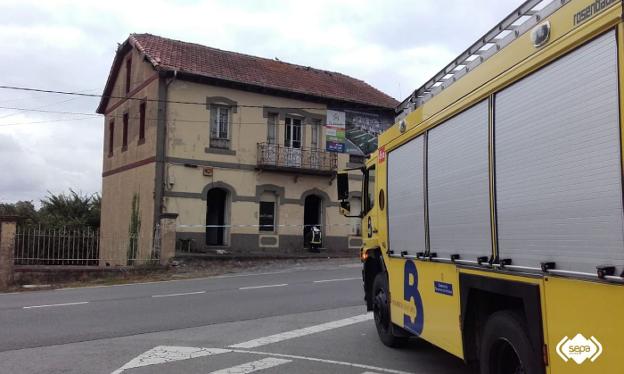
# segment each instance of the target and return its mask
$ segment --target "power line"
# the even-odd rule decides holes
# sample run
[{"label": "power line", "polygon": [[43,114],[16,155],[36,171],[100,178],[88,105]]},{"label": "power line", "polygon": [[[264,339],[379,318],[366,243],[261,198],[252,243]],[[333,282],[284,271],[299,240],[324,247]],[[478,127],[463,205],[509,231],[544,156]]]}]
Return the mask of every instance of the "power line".
[{"label": "power line", "polygon": [[93,119],[93,117],[83,117],[81,118],[72,118],[56,119],[40,121],[36,121],[24,122],[16,123],[0,124],[0,127],[21,126],[24,125],[36,124],[59,123],[61,122],[78,121],[90,119]]},{"label": "power line", "polygon": [[[164,103],[191,105],[198,105],[205,106],[207,102],[179,101],[166,100],[143,98],[109,95],[91,94],[81,92],[77,92],[53,90],[42,89],[38,88],[14,86],[0,85],[0,89],[14,90],[32,92],[63,95],[69,95],[96,98],[118,99]],[[295,110],[325,110],[325,108],[319,107],[284,107],[261,105],[254,105],[237,104],[233,105],[227,105],[232,107],[249,108],[261,108]],[[370,105],[362,104],[361,106],[352,108],[345,107],[339,108],[343,110],[363,110],[390,111],[394,109],[386,109]]]},{"label": "power line", "polygon": [[[95,113],[77,112],[65,111],[47,110],[32,108],[10,107],[0,106],[0,109],[39,113],[52,114],[75,115],[82,116],[86,118],[74,119],[68,119],[72,121],[79,120],[84,120],[96,118],[101,118],[102,115]],[[169,123],[181,122],[184,123],[209,124],[211,120],[196,120],[176,118],[169,120]],[[48,121],[41,121],[18,123],[4,124],[0,124],[0,127],[7,126],[14,126],[22,124],[39,124],[49,122],[59,122],[63,120],[50,120]],[[232,125],[267,125],[267,122],[238,122],[232,121]],[[123,119],[123,115],[108,115],[108,118]],[[376,121],[368,123],[386,126],[390,124]],[[157,121],[157,118],[146,118],[145,121]],[[139,120],[141,117],[133,116],[128,118],[130,119]],[[314,125],[309,123],[301,123],[301,126]]]}]

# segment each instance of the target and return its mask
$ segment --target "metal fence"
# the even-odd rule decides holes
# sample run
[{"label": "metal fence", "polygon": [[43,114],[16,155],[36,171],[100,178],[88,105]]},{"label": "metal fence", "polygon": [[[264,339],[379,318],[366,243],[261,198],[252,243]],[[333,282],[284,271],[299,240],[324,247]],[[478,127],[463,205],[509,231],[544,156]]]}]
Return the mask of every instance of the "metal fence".
[{"label": "metal fence", "polygon": [[99,232],[90,228],[74,229],[68,228],[54,229],[38,227],[22,227],[18,226],[16,231],[15,242],[14,265],[61,265],[94,266],[99,265]]},{"label": "metal fence", "polygon": [[332,174],[337,168],[337,154],[332,152],[328,152],[318,149],[294,148],[283,146],[276,144],[262,143],[258,143],[257,160],[258,167],[266,169],[290,169],[311,172],[315,174]]}]

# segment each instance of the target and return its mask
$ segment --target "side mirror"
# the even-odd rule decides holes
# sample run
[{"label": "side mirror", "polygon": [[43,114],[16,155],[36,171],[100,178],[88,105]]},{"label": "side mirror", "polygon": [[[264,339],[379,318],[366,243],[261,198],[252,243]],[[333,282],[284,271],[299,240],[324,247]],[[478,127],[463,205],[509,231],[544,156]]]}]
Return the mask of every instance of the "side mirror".
[{"label": "side mirror", "polygon": [[[338,200],[342,202],[343,202],[349,199],[349,184],[348,173],[338,173],[337,176],[337,190]],[[341,202],[341,206],[342,208],[342,204]]]},{"label": "side mirror", "polygon": [[340,213],[345,216],[349,215],[350,211],[350,202],[345,200],[341,200],[343,201],[340,201]]}]

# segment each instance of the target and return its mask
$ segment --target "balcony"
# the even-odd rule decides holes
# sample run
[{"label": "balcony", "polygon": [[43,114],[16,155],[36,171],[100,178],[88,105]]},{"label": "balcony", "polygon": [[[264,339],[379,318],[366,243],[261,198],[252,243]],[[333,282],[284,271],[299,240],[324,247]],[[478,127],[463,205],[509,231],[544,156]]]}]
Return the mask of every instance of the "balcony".
[{"label": "balcony", "polygon": [[337,168],[337,154],[316,149],[291,148],[276,144],[262,143],[258,143],[257,164],[259,169],[268,170],[291,172],[302,174],[325,175],[330,175],[334,174]]}]

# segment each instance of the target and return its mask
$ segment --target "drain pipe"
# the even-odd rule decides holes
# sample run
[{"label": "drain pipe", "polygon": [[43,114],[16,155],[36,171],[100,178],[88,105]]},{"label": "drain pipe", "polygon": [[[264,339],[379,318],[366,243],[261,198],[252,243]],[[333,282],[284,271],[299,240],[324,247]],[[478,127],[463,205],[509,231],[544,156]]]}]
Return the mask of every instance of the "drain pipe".
[{"label": "drain pipe", "polygon": [[174,70],[171,78],[169,80],[167,76],[171,76],[171,72],[161,72],[159,77],[158,98],[157,132],[156,139],[156,157],[155,159],[156,167],[154,199],[155,201],[153,223],[155,228],[159,222],[161,214],[163,213],[164,203],[165,179],[166,154],[167,150],[167,143],[168,91],[170,84],[174,82],[177,77],[177,70]]}]

